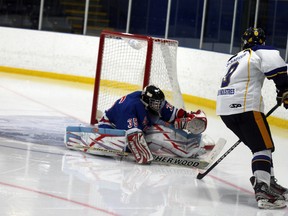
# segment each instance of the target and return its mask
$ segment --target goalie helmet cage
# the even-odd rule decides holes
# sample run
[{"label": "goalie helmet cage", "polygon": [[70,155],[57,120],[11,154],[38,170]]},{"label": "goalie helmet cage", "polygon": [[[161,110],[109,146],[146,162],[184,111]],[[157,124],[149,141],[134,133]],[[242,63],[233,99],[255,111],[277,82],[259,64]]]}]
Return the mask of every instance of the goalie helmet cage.
[{"label": "goalie helmet cage", "polygon": [[141,90],[149,84],[153,84],[157,86],[164,92],[166,100],[177,107],[185,108],[177,77],[177,66],[176,68],[178,41],[172,40],[132,34],[108,31],[104,30],[100,36],[98,55],[93,97],[90,124],[95,125],[105,110],[112,106],[115,101],[121,97],[133,91]]}]

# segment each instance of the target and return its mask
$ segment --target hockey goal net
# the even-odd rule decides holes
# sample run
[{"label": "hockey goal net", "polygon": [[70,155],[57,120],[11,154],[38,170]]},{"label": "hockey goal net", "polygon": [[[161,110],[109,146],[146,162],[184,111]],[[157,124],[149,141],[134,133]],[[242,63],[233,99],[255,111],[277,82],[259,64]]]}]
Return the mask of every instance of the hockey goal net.
[{"label": "hockey goal net", "polygon": [[104,111],[112,106],[115,101],[124,95],[133,91],[142,90],[147,84],[153,84],[157,86],[164,92],[166,100],[175,106],[184,108],[184,105],[177,77],[177,69],[176,64],[178,41],[151,37],[147,36],[107,31],[103,31],[100,36],[97,67],[95,79],[93,100],[92,105],[91,119],[90,123],[95,124],[102,115]]}]

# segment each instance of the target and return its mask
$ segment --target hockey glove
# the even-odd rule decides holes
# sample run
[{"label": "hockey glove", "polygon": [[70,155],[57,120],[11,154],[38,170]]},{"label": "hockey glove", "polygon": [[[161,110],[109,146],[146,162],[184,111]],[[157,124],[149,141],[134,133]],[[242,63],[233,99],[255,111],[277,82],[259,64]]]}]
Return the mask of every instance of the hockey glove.
[{"label": "hockey glove", "polygon": [[174,127],[177,129],[181,129],[186,130],[194,134],[198,134],[203,133],[206,129],[207,125],[207,121],[205,113],[201,110],[197,110],[196,112],[186,113],[186,116],[182,118],[176,118],[174,122]]},{"label": "hockey glove", "polygon": [[277,98],[276,98],[278,106],[282,106],[281,105],[283,102],[283,106],[287,109],[288,109],[288,89],[284,89],[286,90],[277,90]]}]

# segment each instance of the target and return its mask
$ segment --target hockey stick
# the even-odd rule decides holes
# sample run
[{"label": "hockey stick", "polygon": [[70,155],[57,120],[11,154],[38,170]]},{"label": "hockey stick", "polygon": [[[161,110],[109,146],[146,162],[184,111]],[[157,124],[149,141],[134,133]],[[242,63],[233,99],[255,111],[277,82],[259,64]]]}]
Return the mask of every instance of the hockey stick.
[{"label": "hockey stick", "polygon": [[[197,177],[195,178],[200,179],[201,179],[206,176],[209,172],[217,166],[227,155],[241,143],[241,140],[238,140],[235,144],[228,149],[221,157],[204,172],[202,173],[198,173]],[[270,116],[278,107],[279,106],[278,104],[274,106],[266,115],[266,117]]]}]

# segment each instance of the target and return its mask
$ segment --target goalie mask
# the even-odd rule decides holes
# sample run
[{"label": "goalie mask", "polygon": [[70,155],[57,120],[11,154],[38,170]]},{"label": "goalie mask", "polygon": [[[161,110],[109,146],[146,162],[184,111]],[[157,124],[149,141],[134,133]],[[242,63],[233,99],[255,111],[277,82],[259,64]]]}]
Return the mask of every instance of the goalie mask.
[{"label": "goalie mask", "polygon": [[250,48],[255,45],[264,45],[265,43],[266,38],[265,33],[261,28],[255,28],[249,27],[244,33],[241,38],[242,42],[242,50],[249,48]]},{"label": "goalie mask", "polygon": [[160,109],[163,107],[165,99],[164,93],[157,87],[153,85],[147,85],[143,90],[141,96],[141,100],[145,106],[150,111],[154,114],[159,115]]}]

